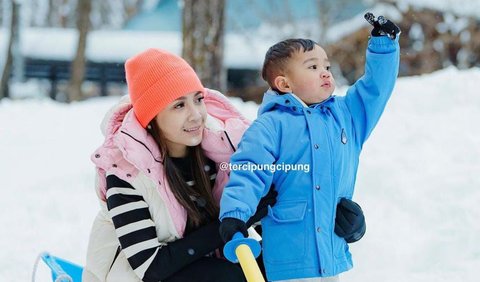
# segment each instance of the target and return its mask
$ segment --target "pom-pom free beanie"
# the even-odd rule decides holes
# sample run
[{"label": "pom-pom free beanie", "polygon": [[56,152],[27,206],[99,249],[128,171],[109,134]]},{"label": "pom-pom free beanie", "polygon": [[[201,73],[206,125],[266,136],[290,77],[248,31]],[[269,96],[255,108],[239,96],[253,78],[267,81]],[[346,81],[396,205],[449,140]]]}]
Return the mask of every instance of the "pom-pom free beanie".
[{"label": "pom-pom free beanie", "polygon": [[125,65],[126,79],[130,97],[134,110],[135,116],[140,123],[145,129],[151,120],[169,104],[178,98],[193,92],[205,92],[203,85],[193,69],[183,58],[164,50],[152,48],[134,56],[126,61]]}]

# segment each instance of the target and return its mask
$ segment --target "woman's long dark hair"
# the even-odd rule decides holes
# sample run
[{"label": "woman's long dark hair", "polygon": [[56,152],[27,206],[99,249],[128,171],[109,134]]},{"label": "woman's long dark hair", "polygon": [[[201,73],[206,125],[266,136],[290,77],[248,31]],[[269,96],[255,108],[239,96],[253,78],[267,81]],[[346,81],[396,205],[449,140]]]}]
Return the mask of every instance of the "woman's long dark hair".
[{"label": "woman's long dark hair", "polygon": [[149,125],[149,131],[157,143],[164,160],[164,166],[168,183],[172,192],[179,203],[186,209],[190,224],[194,227],[202,225],[204,218],[201,212],[197,207],[193,199],[203,198],[205,201],[205,210],[210,218],[217,218],[219,213],[219,208],[213,199],[212,186],[208,175],[204,168],[206,164],[206,158],[200,145],[191,147],[187,147],[187,157],[192,158],[191,167],[191,174],[194,178],[195,185],[191,187],[186,182],[178,168],[177,168],[168,154],[166,142],[157,123],[154,119]]}]

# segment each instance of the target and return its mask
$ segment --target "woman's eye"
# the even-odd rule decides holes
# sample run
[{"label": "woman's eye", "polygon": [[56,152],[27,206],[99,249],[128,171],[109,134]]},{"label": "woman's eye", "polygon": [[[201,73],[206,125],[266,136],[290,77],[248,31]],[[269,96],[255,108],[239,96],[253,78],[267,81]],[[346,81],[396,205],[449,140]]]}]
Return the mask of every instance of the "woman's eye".
[{"label": "woman's eye", "polygon": [[184,107],[184,103],[178,103],[180,104],[176,104],[174,107],[175,109],[179,109]]},{"label": "woman's eye", "polygon": [[197,102],[199,102],[200,103],[204,98],[205,97],[201,96],[197,98]]}]

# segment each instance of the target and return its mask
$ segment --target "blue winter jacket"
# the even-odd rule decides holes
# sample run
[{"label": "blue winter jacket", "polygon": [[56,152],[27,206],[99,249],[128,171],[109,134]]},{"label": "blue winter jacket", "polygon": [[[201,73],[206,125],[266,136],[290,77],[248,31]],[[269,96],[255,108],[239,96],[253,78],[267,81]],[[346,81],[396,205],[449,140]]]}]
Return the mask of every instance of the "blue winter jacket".
[{"label": "blue winter jacket", "polygon": [[351,254],[345,241],[334,233],[334,226],[336,206],[341,197],[352,198],[360,153],[364,143],[377,123],[391,94],[398,74],[399,62],[399,51],[398,36],[395,41],[383,36],[373,37],[369,40],[366,56],[365,74],[350,88],[345,97],[333,96],[319,104],[306,107],[291,94],[279,95],[271,90],[266,92],[257,118],[245,133],[236,152],[231,159],[231,165],[264,164],[310,164],[310,170],[291,171],[255,170],[231,170],[230,180],[224,190],[221,200],[220,219],[231,217],[246,221],[254,214],[260,198],[266,194],[273,183],[278,192],[277,204],[269,208],[268,215],[262,220],[263,236],[263,254],[268,280],[278,280],[300,278],[333,276],[352,268]]}]

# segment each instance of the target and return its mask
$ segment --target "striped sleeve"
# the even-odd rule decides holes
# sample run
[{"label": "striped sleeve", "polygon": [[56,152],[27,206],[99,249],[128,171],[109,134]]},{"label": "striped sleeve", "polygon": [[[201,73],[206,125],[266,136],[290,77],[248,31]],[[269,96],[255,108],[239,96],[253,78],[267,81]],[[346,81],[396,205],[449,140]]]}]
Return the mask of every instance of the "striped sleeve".
[{"label": "striped sleeve", "polygon": [[158,241],[155,225],[153,221],[146,202],[141,194],[130,184],[111,174],[107,179],[107,206],[114,225],[121,248],[134,272],[143,282],[160,281],[170,277],[191,263],[220,247],[223,243],[219,235],[219,220],[215,221],[205,225],[184,237],[168,244],[163,244]]},{"label": "striped sleeve", "polygon": [[137,275],[141,278],[145,277],[145,272],[157,253],[161,243],[158,241],[155,226],[149,211],[148,206],[143,197],[132,185],[126,182],[113,175],[107,177],[107,193],[106,195],[109,214],[114,224],[121,248],[127,258],[129,263]]}]

